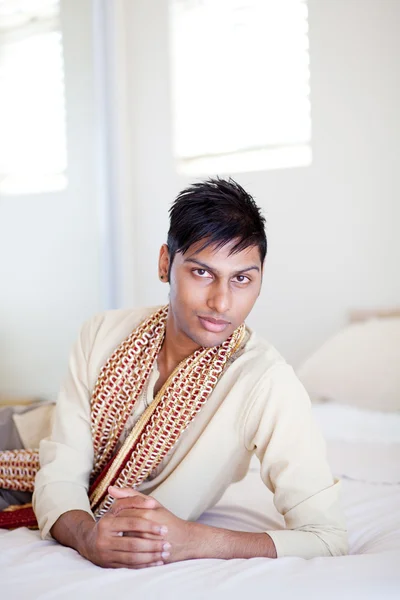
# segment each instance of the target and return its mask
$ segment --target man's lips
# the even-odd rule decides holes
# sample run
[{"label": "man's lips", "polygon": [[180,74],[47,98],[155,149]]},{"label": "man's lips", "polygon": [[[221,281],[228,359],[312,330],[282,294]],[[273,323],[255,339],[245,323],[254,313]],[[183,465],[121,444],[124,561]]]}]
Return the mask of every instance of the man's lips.
[{"label": "man's lips", "polygon": [[221,332],[231,323],[221,319],[217,319],[210,317],[203,316],[199,316],[200,324],[201,322],[202,327],[208,331],[216,333]]}]

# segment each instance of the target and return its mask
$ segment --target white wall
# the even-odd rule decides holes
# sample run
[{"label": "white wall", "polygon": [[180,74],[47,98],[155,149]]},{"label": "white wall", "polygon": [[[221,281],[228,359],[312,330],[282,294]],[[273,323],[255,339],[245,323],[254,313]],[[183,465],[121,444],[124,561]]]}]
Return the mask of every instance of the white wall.
[{"label": "white wall", "polygon": [[[400,3],[395,0],[310,0],[313,142],[314,161],[311,168],[237,175],[237,179],[253,194],[267,215],[269,248],[263,292],[249,320],[295,364],[345,322],[348,308],[389,306],[400,303],[399,255],[400,249],[397,227],[400,221],[399,181],[395,173],[400,135],[399,36]],[[68,352],[83,319],[105,307],[104,276],[104,247],[110,228],[102,207],[104,172],[99,163],[99,143],[104,144],[97,120],[100,99],[96,90],[93,57],[93,17],[91,0],[63,0],[69,148],[69,187],[64,193],[0,198],[0,392],[54,397],[66,368]],[[115,256],[119,257],[118,289],[108,289],[108,298],[115,294],[118,305],[156,304],[165,300],[167,288],[157,280],[157,254],[168,227],[167,211],[175,195],[189,181],[175,175],[172,153],[168,69],[167,0],[107,0],[107,6],[116,10],[120,29],[115,31],[117,81],[110,97],[116,99],[112,125],[118,131],[109,155],[116,156],[113,210],[121,222],[116,234]]]},{"label": "white wall", "polygon": [[[248,321],[265,336],[295,365],[328,336],[344,324],[350,308],[393,306],[400,303],[400,281],[399,272],[400,242],[397,231],[400,220],[400,182],[396,172],[400,134],[399,38],[400,3],[394,0],[310,0],[309,7],[313,136],[313,165],[308,168],[243,174],[235,176],[255,197],[267,215],[269,248],[263,292]],[[159,247],[165,240],[167,228],[167,211],[175,194],[190,181],[176,175],[172,156],[169,84],[167,5],[165,0],[130,0],[125,2],[127,44],[128,112],[126,117],[130,135],[132,197],[127,199],[132,216],[122,227],[130,239],[133,261],[120,283],[121,305],[155,304],[166,300],[166,288],[157,281],[157,256]]]},{"label": "white wall", "polygon": [[83,320],[102,308],[100,253],[99,213],[95,145],[95,112],[92,21],[92,8],[90,0],[68,0],[63,3],[62,23],[64,35],[65,70],[68,119],[68,188],[65,192],[27,196],[2,196],[0,200],[0,394],[27,394],[51,398],[55,396],[66,368],[69,349]]}]

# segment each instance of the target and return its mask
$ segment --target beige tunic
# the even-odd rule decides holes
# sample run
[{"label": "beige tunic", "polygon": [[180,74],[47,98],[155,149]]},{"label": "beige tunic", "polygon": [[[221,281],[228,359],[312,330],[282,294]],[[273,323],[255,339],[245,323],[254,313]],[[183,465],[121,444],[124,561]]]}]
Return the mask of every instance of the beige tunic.
[{"label": "beige tunic", "polygon": [[[137,488],[143,493],[150,494],[176,515],[186,520],[195,520],[218,501],[228,486],[244,477],[253,453],[260,459],[260,472],[263,482],[274,495],[274,504],[285,520],[286,530],[267,531],[274,541],[278,556],[299,556],[306,557],[338,555],[347,553],[347,532],[339,501],[340,481],[334,480],[327,463],[325,443],[312,415],[311,404],[306,392],[291,368],[270,344],[248,329],[247,341],[241,352],[225,371],[202,409],[157,470]],[[37,473],[33,504],[43,538],[49,538],[52,525],[66,511],[78,509],[91,513],[87,492],[93,457],[90,421],[90,397],[100,369],[112,352],[154,308],[135,310],[118,310],[101,313],[85,323],[71,354],[68,374],[61,388],[56,407],[52,434],[40,443],[41,470]],[[150,401],[158,374],[155,366],[146,392]],[[138,404],[136,414],[132,415],[133,422],[144,408]]]},{"label": "beige tunic", "polygon": [[[148,380],[131,414],[126,423],[117,445],[116,451],[120,448],[134,426],[146,408],[150,405],[154,398],[154,388],[159,376],[157,361],[153,367]],[[146,481],[150,481],[156,477],[164,469],[186,435],[186,430],[181,435],[175,444],[166,455],[158,466],[147,477]],[[225,366],[224,371],[228,369],[238,357],[242,355],[246,344],[249,338],[249,332],[246,330],[241,346],[234,355],[229,358]]]}]

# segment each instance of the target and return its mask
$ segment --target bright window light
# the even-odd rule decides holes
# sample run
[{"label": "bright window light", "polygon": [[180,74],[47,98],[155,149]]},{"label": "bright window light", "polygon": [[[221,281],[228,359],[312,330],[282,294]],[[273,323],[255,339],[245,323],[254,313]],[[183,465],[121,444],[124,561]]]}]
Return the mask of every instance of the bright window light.
[{"label": "bright window light", "polygon": [[66,128],[62,39],[59,20],[59,2],[52,0],[32,1],[0,0],[0,192],[7,194],[28,194],[63,190],[67,185],[66,171],[67,165]]},{"label": "bright window light", "polygon": [[310,109],[308,20],[307,3],[303,0],[170,0],[170,28],[174,151],[178,172],[193,175],[211,172],[235,172],[311,165],[311,118]]}]

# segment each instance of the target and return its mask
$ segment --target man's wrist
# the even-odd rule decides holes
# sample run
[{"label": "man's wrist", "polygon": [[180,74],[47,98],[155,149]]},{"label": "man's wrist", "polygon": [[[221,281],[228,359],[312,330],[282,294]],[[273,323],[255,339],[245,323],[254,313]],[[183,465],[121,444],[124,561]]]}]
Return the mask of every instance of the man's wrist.
[{"label": "man's wrist", "polygon": [[51,528],[51,536],[62,544],[73,548],[86,558],[90,560],[90,545],[89,541],[90,535],[97,523],[90,514],[81,510],[72,510],[62,514]]},{"label": "man's wrist", "polygon": [[92,547],[91,540],[93,531],[96,525],[96,520],[84,518],[78,525],[76,532],[76,548],[79,553],[86,559],[91,560],[91,551]]},{"label": "man's wrist", "polygon": [[276,558],[277,556],[275,545],[271,537],[265,532],[258,533],[240,532],[218,528],[197,523],[191,523],[189,545],[191,558],[218,558],[225,559],[261,557]]}]

